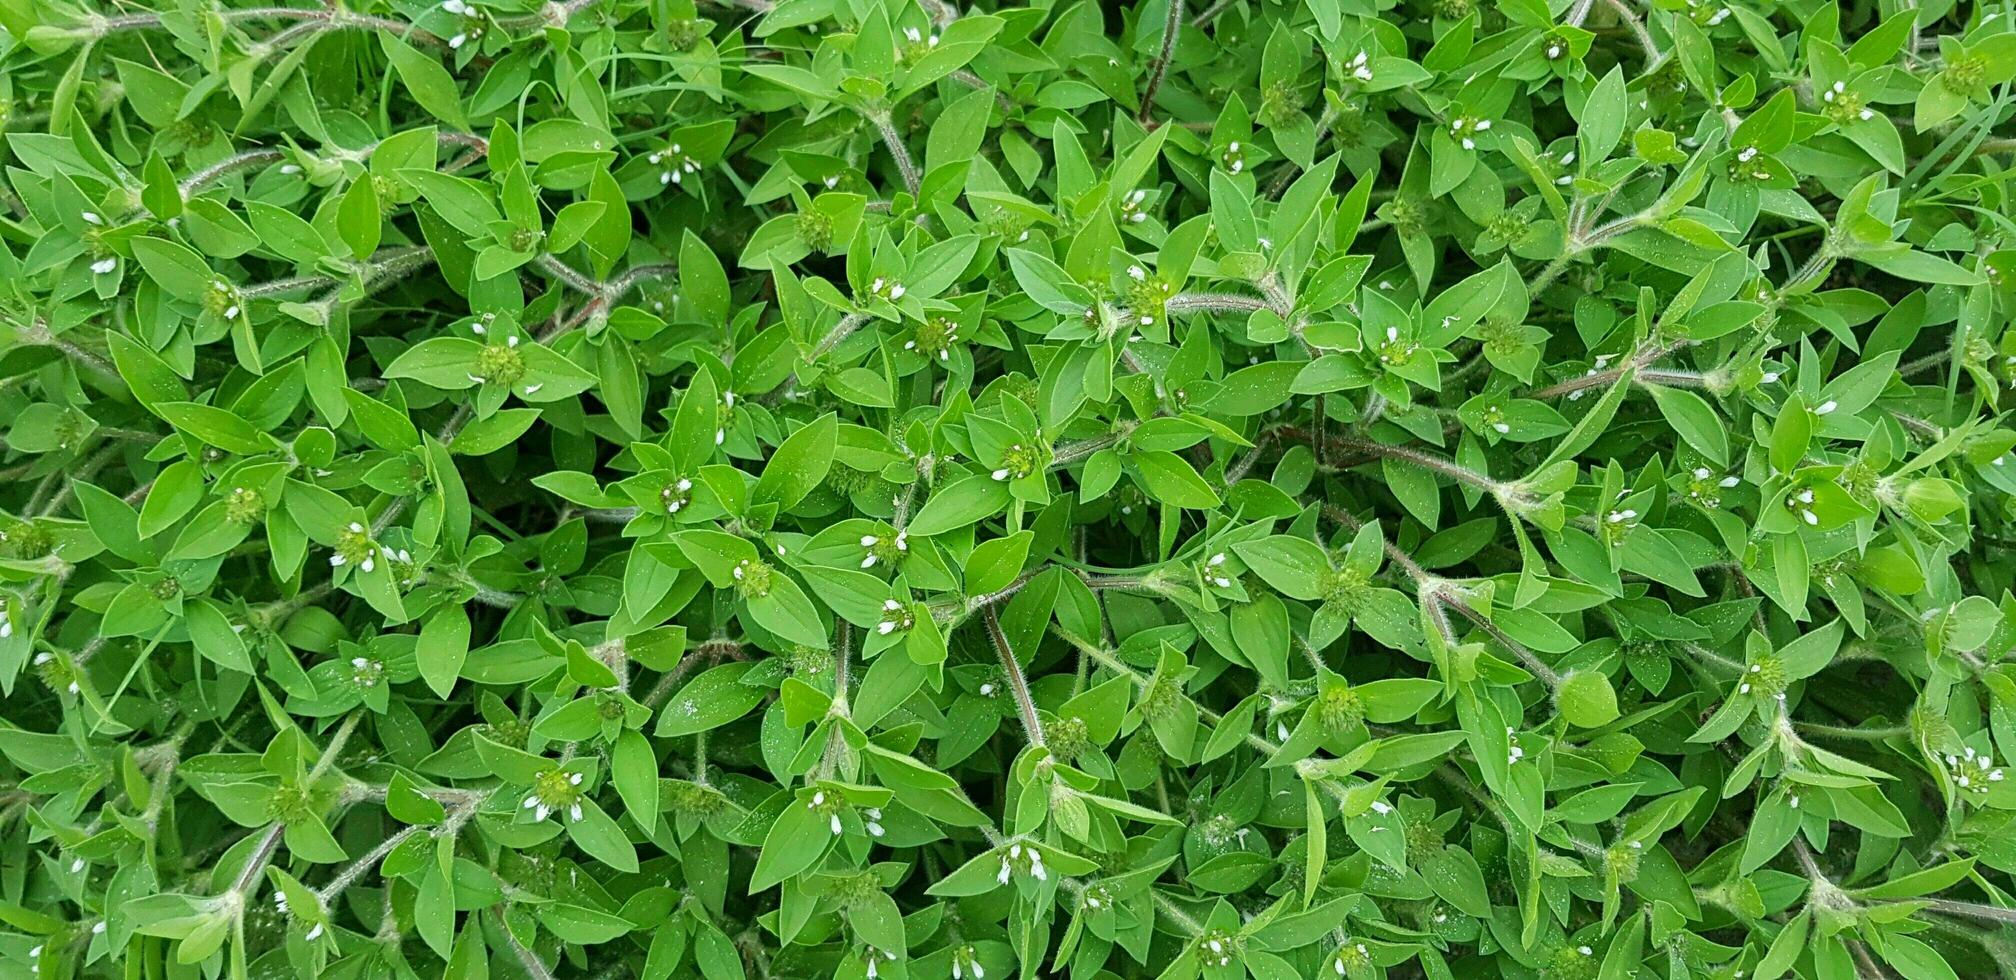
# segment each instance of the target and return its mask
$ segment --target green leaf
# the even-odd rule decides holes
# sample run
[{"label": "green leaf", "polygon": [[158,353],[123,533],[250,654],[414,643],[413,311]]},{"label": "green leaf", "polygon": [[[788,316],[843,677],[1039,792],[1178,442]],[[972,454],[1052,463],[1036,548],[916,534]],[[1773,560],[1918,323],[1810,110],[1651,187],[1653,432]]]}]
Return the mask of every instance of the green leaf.
[{"label": "green leaf", "polygon": [[1185,460],[1170,451],[1138,451],[1130,456],[1142,481],[1143,487],[1152,499],[1175,506],[1192,509],[1212,508],[1219,504],[1219,497]]},{"label": "green leaf", "polygon": [[379,31],[377,35],[380,45],[396,74],[417,103],[438,119],[449,124],[453,129],[465,131],[469,128],[454,79],[434,58],[423,54],[389,32]]},{"label": "green leaf", "polygon": [[130,245],[135,257],[153,281],[169,294],[186,302],[201,302],[209,295],[216,279],[208,264],[194,252],[177,243],[161,239],[142,237],[133,240]]},{"label": "green leaf", "polygon": [[373,179],[354,181],[342,198],[337,211],[337,225],[340,236],[355,259],[364,260],[376,251],[382,235],[382,221],[381,208]]},{"label": "green leaf", "polygon": [[531,408],[504,409],[486,418],[477,420],[467,425],[455,437],[449,448],[456,455],[483,456],[495,452],[516,442],[540,417],[540,410]]},{"label": "green leaf", "polygon": [[994,515],[1007,506],[1011,496],[1006,482],[992,480],[987,473],[968,475],[934,492],[910,523],[908,529],[913,535],[930,536],[961,528]]},{"label": "green leaf", "polygon": [[1720,419],[1706,401],[1691,391],[1648,384],[1647,389],[1652,395],[1661,413],[1685,442],[1717,465],[1727,465],[1729,456],[1728,436]]},{"label": "green leaf", "polygon": [[453,689],[469,650],[471,624],[465,611],[458,605],[445,605],[438,608],[424,621],[415,650],[419,670],[428,687],[441,697],[447,697]]},{"label": "green leaf", "polygon": [[831,467],[836,444],[837,416],[829,412],[795,432],[781,444],[770,458],[751,493],[751,501],[756,504],[773,503],[788,511],[823,481]]},{"label": "green leaf", "polygon": [[1570,723],[1583,728],[1595,728],[1609,724],[1620,716],[1616,694],[1608,677],[1597,671],[1578,671],[1569,674],[1563,680],[1557,694],[1557,702],[1562,714]]},{"label": "green leaf", "polygon": [[1242,561],[1273,588],[1295,599],[1312,600],[1322,597],[1332,573],[1328,557],[1321,548],[1306,539],[1283,535],[1277,535],[1256,541],[1235,543],[1232,548]]}]

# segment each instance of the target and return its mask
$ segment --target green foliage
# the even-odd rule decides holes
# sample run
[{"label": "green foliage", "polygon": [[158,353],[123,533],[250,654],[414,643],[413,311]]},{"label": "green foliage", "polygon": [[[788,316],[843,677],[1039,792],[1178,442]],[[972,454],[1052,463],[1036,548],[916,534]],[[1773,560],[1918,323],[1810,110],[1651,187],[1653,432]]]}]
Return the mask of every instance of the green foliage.
[{"label": "green foliage", "polygon": [[70,977],[1163,978],[1170,980],[2016,977],[2016,686],[2016,435],[2001,411],[2016,380],[2015,23],[2006,4],[1538,0],[977,6],[861,0],[446,0],[289,7],[0,0],[0,976]]}]

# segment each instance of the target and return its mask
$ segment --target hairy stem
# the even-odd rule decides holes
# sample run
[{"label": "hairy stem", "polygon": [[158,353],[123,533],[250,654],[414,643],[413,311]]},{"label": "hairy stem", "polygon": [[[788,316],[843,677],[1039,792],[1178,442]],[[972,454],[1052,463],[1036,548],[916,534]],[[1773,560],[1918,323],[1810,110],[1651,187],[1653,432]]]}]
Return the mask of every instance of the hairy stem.
[{"label": "hairy stem", "polygon": [[991,605],[985,608],[984,619],[987,631],[1007,678],[1025,734],[1030,744],[1037,746],[1045,745],[1044,731],[1031,697],[1028,685],[1020,664],[1001,627],[994,607]]},{"label": "hairy stem", "polygon": [[895,127],[889,114],[885,111],[872,114],[868,117],[877,130],[883,143],[893,157],[905,187],[914,200],[921,192],[921,175],[900,133]]},{"label": "hairy stem", "polygon": [[1138,119],[1145,125],[1151,122],[1154,100],[1166,74],[1179,35],[1183,25],[1184,0],[1168,0],[1159,54],[1153,64],[1141,102]]}]

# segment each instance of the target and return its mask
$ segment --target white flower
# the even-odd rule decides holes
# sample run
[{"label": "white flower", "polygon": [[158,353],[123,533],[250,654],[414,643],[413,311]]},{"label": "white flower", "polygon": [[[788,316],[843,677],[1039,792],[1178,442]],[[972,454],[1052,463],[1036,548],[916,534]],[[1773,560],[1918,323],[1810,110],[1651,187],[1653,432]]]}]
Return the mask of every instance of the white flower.
[{"label": "white flower", "polygon": [[312,926],[310,930],[304,936],[304,941],[312,942],[319,938],[324,931],[324,925],[318,922]]},{"label": "white flower", "polygon": [[96,226],[102,226],[104,222],[103,218],[98,214],[89,210],[80,212],[80,218],[87,223]]},{"label": "white flower", "polygon": [[1010,475],[1010,470],[1004,467],[996,469],[992,472],[991,477],[994,481],[1004,481],[1008,479]]},{"label": "white flower", "polygon": [[95,274],[106,274],[112,272],[117,266],[117,260],[113,258],[105,258],[93,263],[90,267]]},{"label": "white flower", "polygon": [[452,14],[461,15],[468,14],[470,7],[462,0],[444,0],[440,5],[442,9]]},{"label": "white flower", "polygon": [[1990,791],[1986,783],[2001,782],[2006,778],[2003,769],[1995,766],[1991,754],[1978,752],[1971,747],[1963,748],[1964,758],[1948,754],[1945,759],[1950,776],[1958,787],[1978,795]]},{"label": "white flower", "polygon": [[1829,399],[1813,409],[1815,416],[1824,416],[1830,414],[1838,409],[1838,402],[1833,399]]},{"label": "white flower", "polygon": [[458,33],[450,38],[448,43],[451,48],[458,50],[468,41],[468,35],[465,33]]}]

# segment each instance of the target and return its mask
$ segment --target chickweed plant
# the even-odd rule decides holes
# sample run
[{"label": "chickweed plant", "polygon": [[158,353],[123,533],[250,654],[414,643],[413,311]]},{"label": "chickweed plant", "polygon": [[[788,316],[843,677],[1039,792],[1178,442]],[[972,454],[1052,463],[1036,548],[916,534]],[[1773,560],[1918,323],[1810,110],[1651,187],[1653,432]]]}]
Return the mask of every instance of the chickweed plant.
[{"label": "chickweed plant", "polygon": [[1848,980],[2016,978],[2016,432],[2002,410],[2016,388],[2016,15],[2009,0],[1159,0],[958,5],[945,0],[118,0],[0,1],[0,977],[63,978],[1166,980]]}]

